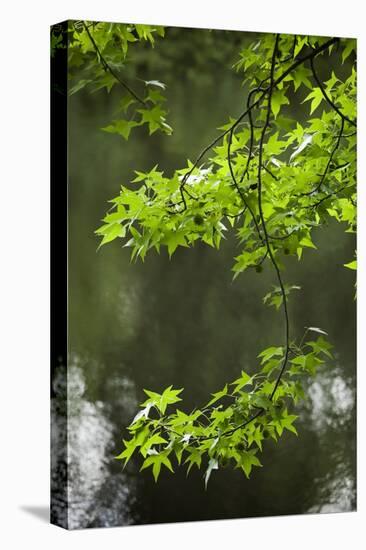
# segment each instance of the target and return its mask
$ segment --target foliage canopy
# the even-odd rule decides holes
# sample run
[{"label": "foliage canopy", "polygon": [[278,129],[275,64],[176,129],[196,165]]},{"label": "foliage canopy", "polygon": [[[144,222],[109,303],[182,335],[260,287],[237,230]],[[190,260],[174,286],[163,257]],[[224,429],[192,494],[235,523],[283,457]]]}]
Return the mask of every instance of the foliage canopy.
[{"label": "foliage canopy", "polygon": [[[242,113],[230,118],[213,141],[205,146],[194,162],[190,161],[171,176],[164,175],[157,165],[147,172],[136,171],[136,177],[127,185],[122,185],[96,234],[101,237],[100,247],[119,238],[123,246],[131,248],[131,258],[144,260],[149,251],[166,249],[171,258],[179,246],[192,248],[197,240],[218,249],[227,232],[234,232],[241,252],[233,259],[232,271],[234,279],[247,269],[262,270],[266,263],[272,267],[276,282],[262,301],[283,312],[284,342],[275,343],[258,354],[258,367],[253,375],[242,371],[236,380],[229,382],[204,405],[189,414],[171,406],[181,401],[182,390],[170,386],[160,393],[144,390],[147,397],[128,428],[130,437],[124,441],[124,449],[118,457],[126,464],[136,452],[142,457],[141,469],[150,468],[156,481],[163,466],[173,472],[173,462],[186,465],[187,471],[204,466],[206,487],[213,470],[232,464],[249,476],[253,467],[261,466],[259,456],[267,439],[279,440],[285,430],[296,434],[294,406],[305,397],[303,384],[327,359],[332,359],[331,346],[323,329],[308,326],[298,339],[292,334],[288,311],[289,295],[301,287],[283,281],[283,260],[286,255],[301,259],[304,247],[315,248],[311,232],[333,219],[344,224],[346,232],[356,232],[356,97],[355,40],[308,36],[261,34],[247,47],[241,49],[233,69],[242,76],[246,106]],[[91,92],[120,86],[122,93],[118,117],[102,130],[127,140],[135,127],[146,126],[150,135],[157,131],[170,135],[164,96],[165,84],[158,79],[135,83],[140,92],[122,78],[129,50],[141,43],[154,44],[165,36],[165,28],[145,25],[94,23],[70,22],[68,37],[71,95],[86,87]],[[318,70],[321,61],[329,66],[329,78],[323,81]],[[350,259],[345,268],[356,269],[356,259]],[[52,47],[63,47],[55,35]],[[290,110],[294,104],[298,113],[296,118]]]}]

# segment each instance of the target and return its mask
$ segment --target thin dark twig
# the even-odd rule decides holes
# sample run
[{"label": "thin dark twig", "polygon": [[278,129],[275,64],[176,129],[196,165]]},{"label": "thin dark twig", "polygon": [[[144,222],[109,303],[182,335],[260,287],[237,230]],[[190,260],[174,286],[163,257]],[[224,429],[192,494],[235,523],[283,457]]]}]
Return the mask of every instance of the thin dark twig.
[{"label": "thin dark twig", "polygon": [[[333,168],[328,171],[330,172],[334,172],[341,169],[346,167],[350,165],[352,163],[348,162],[346,162]],[[343,134],[342,138],[343,136],[343,138],[348,137],[344,134]]]},{"label": "thin dark twig", "polygon": [[293,228],[288,234],[280,236],[272,235],[268,234],[269,239],[278,240],[284,240],[291,236],[297,229],[298,228]]},{"label": "thin dark twig", "polygon": [[270,123],[271,105],[275,65],[279,39],[279,35],[276,35],[276,39],[273,51],[271,66],[271,85],[269,90],[266,117],[264,127],[262,131],[259,145],[258,164],[258,208],[268,253],[276,273],[279,284],[282,297],[283,308],[285,320],[285,354],[280,372],[277,378],[273,389],[270,395],[270,400],[272,400],[280,383],[283,374],[287,365],[288,360],[290,339],[289,330],[289,318],[287,304],[287,298],[281,274],[270,243],[262,206],[262,182],[263,150],[265,135]]},{"label": "thin dark twig", "polygon": [[308,53],[308,54],[297,60],[289,67],[272,83],[262,92],[258,99],[253,102],[245,111],[241,113],[236,121],[232,125],[232,126],[220,134],[203,149],[194,162],[189,172],[186,173],[182,181],[181,185],[183,188],[188,178],[201,160],[209,150],[217,144],[223,137],[236,128],[249,112],[260,104],[269,91],[270,87],[274,88],[284,80],[287,76],[289,74],[300,65],[311,59],[322,52],[328,49],[332,45],[339,41],[339,38],[332,38],[317,48]]},{"label": "thin dark twig", "polygon": [[227,158],[230,172],[233,183],[243,203],[250,213],[256,228],[260,240],[263,240],[257,220],[252,208],[247,201],[243,192],[240,187],[238,183],[232,166],[231,155],[231,149],[233,130],[230,130],[228,141]]},{"label": "thin dark twig", "polygon": [[198,197],[196,197],[189,192],[185,187],[184,190],[184,191],[187,195],[189,197],[193,200],[198,200]]},{"label": "thin dark twig", "polygon": [[118,75],[111,67],[108,63],[103,56],[90,31],[88,27],[84,21],[83,24],[85,30],[102,65],[104,71],[108,72],[118,81],[120,85],[124,88],[140,103],[145,106],[146,105],[145,101],[138,96],[137,93],[132,90]]},{"label": "thin dark twig", "polygon": [[[265,409],[260,409],[259,411],[239,425],[229,429],[226,431],[222,433],[220,437],[226,437],[231,435],[237,431],[238,430],[244,427],[252,422],[257,418],[263,414],[264,410]],[[218,437],[218,436],[219,435],[216,434],[209,436],[198,436],[196,439],[200,442],[209,440]]]},{"label": "thin dark twig", "polygon": [[227,214],[229,213],[223,214],[227,217],[231,218],[235,218],[239,217],[243,214],[244,214],[247,209],[246,205],[240,212],[234,215],[232,214]]},{"label": "thin dark twig", "polygon": [[338,148],[343,134],[344,126],[344,120],[345,119],[341,118],[340,132],[339,133],[335,144],[331,152],[325,169],[323,173],[319,182],[315,188],[308,192],[298,194],[297,196],[307,196],[311,195],[320,190],[321,187],[324,181],[327,174],[334,155]]},{"label": "thin dark twig", "polygon": [[246,426],[252,422],[264,413],[264,409],[260,409],[260,410],[248,419],[241,424],[235,427],[230,429],[222,434],[222,436],[229,436],[236,432],[238,430]]},{"label": "thin dark twig", "polygon": [[292,52],[292,58],[296,57],[295,56],[295,51],[297,39],[297,35],[295,34],[293,39]]},{"label": "thin dark twig", "polygon": [[270,170],[264,163],[262,167],[275,181],[279,181],[279,178],[275,175]]},{"label": "thin dark twig", "polygon": [[268,248],[265,253],[261,259],[256,265],[257,266],[259,266],[264,262],[268,255]]},{"label": "thin dark twig", "polygon": [[320,80],[316,72],[314,64],[314,57],[310,57],[310,64],[313,75],[314,78],[317,84],[320,89],[322,94],[325,99],[329,104],[339,115],[342,119],[344,121],[345,121],[349,122],[352,126],[357,127],[357,124],[341,112],[341,111],[330,98],[327,93],[322,82]]},{"label": "thin dark twig", "polygon": [[281,60],[279,60],[278,64],[282,64],[294,58],[294,53],[296,45],[297,37],[297,35],[294,35],[293,40],[292,49],[291,47],[291,52],[285,59]]},{"label": "thin dark twig", "polygon": [[323,202],[331,197],[340,193],[346,189],[350,189],[354,186],[348,184],[343,186],[337,190],[324,196],[318,201],[311,204],[300,207],[300,211],[302,209],[314,208],[318,206]]},{"label": "thin dark twig", "polygon": [[250,105],[251,97],[262,89],[259,85],[258,87],[253,89],[248,95],[247,100],[247,104],[248,116],[250,128],[250,142],[248,155],[245,169],[238,183],[243,183],[244,177],[248,174],[250,163],[252,158],[252,154],[254,143],[254,124],[252,116],[252,110]]}]

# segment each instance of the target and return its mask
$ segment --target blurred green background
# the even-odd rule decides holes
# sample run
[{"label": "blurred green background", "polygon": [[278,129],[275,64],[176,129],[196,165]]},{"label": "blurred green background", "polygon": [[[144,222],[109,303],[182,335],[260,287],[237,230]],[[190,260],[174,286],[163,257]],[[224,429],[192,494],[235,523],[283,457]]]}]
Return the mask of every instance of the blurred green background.
[{"label": "blurred green background", "polygon": [[[111,94],[80,92],[69,98],[69,440],[70,528],[104,526],[352,510],[356,507],[355,448],[355,323],[354,274],[341,266],[352,259],[355,243],[342,227],[333,223],[313,236],[319,250],[306,250],[302,263],[290,258],[284,276],[286,282],[303,286],[289,301],[293,335],[301,335],[305,326],[317,326],[327,331],[335,349],[335,357],[308,386],[308,402],[299,406],[298,437],[286,433],[278,444],[266,443],[262,457],[263,468],[255,470],[248,481],[240,471],[224,470],[214,471],[205,492],[202,471],[193,469],[187,479],[184,468],[177,468],[174,475],[164,471],[156,485],[149,471],[139,472],[139,463],[133,461],[125,470],[113,457],[122,450],[122,439],[146,388],[158,391],[171,384],[184,388],[182,407],[186,411],[207,401],[208,394],[219,389],[242,370],[251,371],[256,365],[256,354],[266,346],[283,344],[282,316],[261,303],[263,296],[277,280],[268,266],[261,274],[249,271],[232,282],[233,256],[241,252],[232,234],[217,252],[203,245],[177,251],[170,262],[165,250],[161,255],[148,255],[144,263],[130,263],[128,250],[115,241],[97,252],[98,241],[94,233],[107,208],[107,201],[118,194],[120,185],[129,183],[134,170],[147,170],[157,164],[169,174],[183,165],[216,136],[217,128],[242,111],[247,96],[240,79],[231,69],[241,47],[254,38],[248,33],[168,28],[165,38],[152,47],[131,48],[131,62],[125,77],[162,80],[166,85],[169,112],[168,123],[175,129],[172,137],[156,133],[149,138],[145,127],[133,131],[128,142],[99,130],[113,119],[122,92],[116,85]],[[297,116],[304,119],[303,105]]]}]

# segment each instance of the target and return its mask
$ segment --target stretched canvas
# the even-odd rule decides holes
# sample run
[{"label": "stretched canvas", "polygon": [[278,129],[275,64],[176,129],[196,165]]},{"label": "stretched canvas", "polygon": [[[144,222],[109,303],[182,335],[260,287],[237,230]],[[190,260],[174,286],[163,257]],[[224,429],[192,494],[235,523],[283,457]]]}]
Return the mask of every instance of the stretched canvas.
[{"label": "stretched canvas", "polygon": [[68,529],[348,511],[356,510],[355,338],[356,202],[356,40],[351,38],[170,27],[149,24],[67,21],[51,27],[51,42],[52,372],[51,403],[52,425],[51,522]]}]

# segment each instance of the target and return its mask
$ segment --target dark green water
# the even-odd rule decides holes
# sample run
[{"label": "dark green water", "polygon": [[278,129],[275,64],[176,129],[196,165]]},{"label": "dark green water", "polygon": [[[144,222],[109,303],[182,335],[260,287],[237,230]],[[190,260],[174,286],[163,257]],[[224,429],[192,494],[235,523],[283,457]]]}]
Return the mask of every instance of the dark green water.
[{"label": "dark green water", "polygon": [[146,69],[149,77],[165,81],[171,114],[168,122],[176,129],[172,137],[153,135],[150,139],[141,128],[127,141],[99,130],[111,120],[119,93],[78,94],[70,98],[69,181],[69,442],[70,528],[86,527],[353,510],[356,504],[355,453],[355,330],[354,275],[341,266],[353,257],[354,241],[341,227],[333,225],[314,236],[320,250],[306,250],[303,262],[289,261],[284,280],[304,287],[289,303],[293,335],[302,334],[304,326],[317,326],[326,330],[335,346],[335,360],[328,363],[308,389],[309,400],[299,407],[298,437],[285,434],[277,445],[268,443],[261,458],[264,467],[253,472],[249,481],[238,471],[225,470],[215,471],[205,492],[202,471],[193,471],[187,479],[183,467],[173,475],[164,471],[157,485],[148,471],[139,472],[137,462],[122,471],[122,463],[112,458],[121,451],[125,428],[135,413],[145,388],[158,391],[171,384],[185,388],[182,408],[188,410],[207,401],[207,395],[238,375],[241,369],[252,371],[258,351],[270,345],[282,345],[283,328],[281,315],[262,305],[262,297],[276,280],[269,267],[262,273],[246,273],[232,283],[231,265],[238,250],[235,240],[228,238],[219,253],[205,246],[179,250],[170,262],[165,254],[148,256],[144,264],[130,264],[128,251],[115,242],[96,252],[98,242],[93,233],[106,209],[106,201],[118,194],[120,184],[128,183],[135,169],[144,170],[158,163],[169,173],[196,155],[215,134],[215,128],[242,110],[243,92],[239,80],[230,73],[231,58],[227,53],[226,70],[214,61],[205,71],[189,49],[179,52],[176,75],[169,65],[156,66],[157,53]]}]

